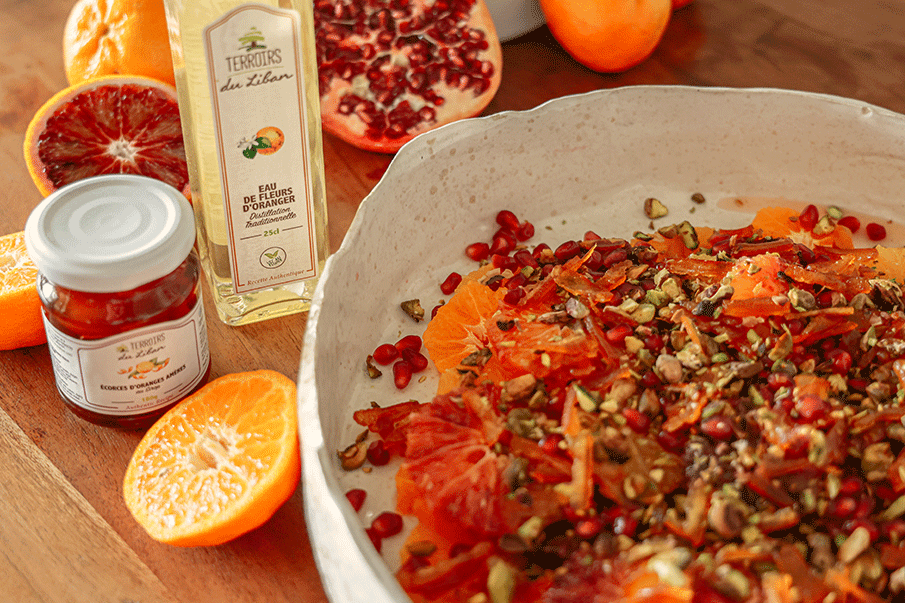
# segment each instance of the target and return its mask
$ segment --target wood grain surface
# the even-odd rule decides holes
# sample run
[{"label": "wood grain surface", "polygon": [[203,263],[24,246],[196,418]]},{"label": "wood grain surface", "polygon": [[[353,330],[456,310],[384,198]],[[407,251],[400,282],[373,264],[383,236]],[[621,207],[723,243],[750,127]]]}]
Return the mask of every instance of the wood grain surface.
[{"label": "wood grain surface", "polygon": [[[180,549],[151,541],[126,511],[120,492],[123,473],[140,434],[101,428],[75,418],[57,396],[46,345],[0,353],[0,602],[214,603],[281,602],[324,603],[325,599],[307,536],[300,489],[266,525],[230,543],[212,548]],[[598,74],[581,67],[560,48],[545,27],[505,44],[502,86],[486,113],[529,109],[557,97],[604,88],[650,84],[788,88],[850,97],[905,113],[905,2],[892,0],[697,0],[674,14],[664,38],[652,57],[636,68],[619,75]],[[0,228],[0,234],[22,230],[29,212],[41,199],[25,168],[21,143],[27,124],[39,106],[65,85],[61,45],[64,22],[74,0],[0,0]],[[295,378],[306,318],[305,314],[237,328],[221,325],[208,307],[213,376],[267,367]],[[361,151],[328,136],[324,142],[332,251],[338,248],[359,204],[382,175],[391,157]]]}]

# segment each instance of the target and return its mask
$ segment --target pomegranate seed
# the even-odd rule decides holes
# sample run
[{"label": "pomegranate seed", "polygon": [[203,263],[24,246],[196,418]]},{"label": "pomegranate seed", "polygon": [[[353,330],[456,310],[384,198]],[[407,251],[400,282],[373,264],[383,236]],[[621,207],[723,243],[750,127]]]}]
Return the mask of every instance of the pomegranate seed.
[{"label": "pomegranate seed", "polygon": [[702,422],[701,427],[701,432],[713,439],[724,441],[730,439],[734,432],[731,424],[726,418],[719,416],[715,416],[709,418]]},{"label": "pomegranate seed", "polygon": [[578,242],[574,241],[567,241],[558,246],[554,253],[555,257],[560,261],[563,262],[577,256],[582,250]]},{"label": "pomegranate seed", "polygon": [[798,412],[800,417],[807,423],[813,423],[825,417],[829,411],[829,405],[822,398],[809,394],[803,394],[795,403],[795,408]]},{"label": "pomegranate seed", "polygon": [[382,440],[376,440],[369,445],[367,451],[367,458],[374,466],[382,466],[388,464],[390,460],[390,453],[386,448]]},{"label": "pomegranate seed", "polygon": [[830,308],[833,304],[833,297],[831,291],[824,291],[816,296],[816,300],[819,307],[824,308]]},{"label": "pomegranate seed", "polygon": [[782,388],[790,388],[794,387],[794,382],[790,376],[785,373],[779,372],[769,373],[767,380],[767,387],[774,393]]},{"label": "pomegranate seed", "polygon": [[410,349],[403,351],[402,356],[403,360],[410,364],[413,373],[417,373],[426,369],[429,362],[426,356],[419,351]]},{"label": "pomegranate seed", "polygon": [[395,536],[401,532],[403,527],[403,520],[400,514],[388,511],[380,514],[372,521],[371,528],[379,537],[384,538]]},{"label": "pomegranate seed", "polygon": [[479,242],[478,243],[474,243],[468,246],[465,251],[466,256],[475,261],[481,262],[490,256],[490,247],[487,243]]},{"label": "pomegranate seed", "polygon": [[407,362],[403,360],[400,360],[393,365],[392,372],[393,370],[394,383],[397,389],[403,389],[408,385],[411,380],[412,374],[413,373],[412,366]]},{"label": "pomegranate seed", "polygon": [[518,240],[523,242],[528,240],[534,236],[535,232],[535,228],[533,224],[527,221],[524,221],[515,232],[516,237]]},{"label": "pomegranate seed", "polygon": [[595,537],[600,533],[604,526],[604,522],[600,518],[595,516],[595,517],[584,518],[578,521],[575,525],[575,531],[578,536],[583,539],[589,540]]},{"label": "pomegranate seed", "polygon": [[433,307],[430,313],[430,318],[432,319],[436,317],[437,313],[439,310],[444,304],[441,303]]},{"label": "pomegranate seed", "polygon": [[837,374],[847,375],[852,366],[852,357],[850,353],[845,350],[836,348],[828,352],[827,357],[831,363],[832,371]]},{"label": "pomegranate seed", "polygon": [[608,268],[620,262],[624,261],[628,259],[628,252],[624,249],[617,249],[612,251],[605,256],[602,264]]},{"label": "pomegranate seed", "polygon": [[371,528],[366,528],[366,533],[375,548],[379,552],[381,552],[382,546],[382,539],[379,535],[375,530]]},{"label": "pomegranate seed", "polygon": [[603,265],[604,261],[604,256],[599,250],[595,249],[588,258],[585,262],[584,267],[591,271],[596,271],[600,269]]},{"label": "pomegranate seed", "polygon": [[462,275],[452,271],[440,285],[441,292],[445,295],[449,295],[452,294],[462,281]]},{"label": "pomegranate seed", "polygon": [[600,235],[599,235],[593,231],[588,230],[584,235],[584,236],[583,240],[588,241],[596,241],[601,240],[601,239]]},{"label": "pomegranate seed", "polygon": [[864,519],[868,517],[873,513],[875,506],[875,502],[872,496],[868,494],[861,497],[855,510],[854,515],[857,519]]},{"label": "pomegranate seed", "polygon": [[626,418],[627,424],[632,430],[638,433],[646,433],[650,425],[651,421],[649,417],[636,409],[630,408],[624,408],[622,411],[622,415]]},{"label": "pomegranate seed", "polygon": [[527,284],[528,280],[521,272],[519,272],[507,280],[506,284],[507,288],[512,289],[522,287]]},{"label": "pomegranate seed", "polygon": [[510,289],[504,296],[503,300],[506,304],[511,305],[515,305],[519,303],[526,294],[523,288],[519,287],[518,288]]},{"label": "pomegranate seed", "polygon": [[496,221],[500,226],[509,230],[515,232],[519,229],[520,223],[516,215],[512,211],[506,210],[501,210],[496,217]]},{"label": "pomegranate seed", "polygon": [[880,537],[880,529],[874,522],[863,518],[845,522],[844,528],[847,533],[850,534],[860,527],[865,528],[869,534],[870,542],[874,542]]},{"label": "pomegranate seed", "polygon": [[395,346],[400,353],[408,349],[416,351],[420,351],[422,347],[422,339],[417,335],[408,335],[396,342]]},{"label": "pomegranate seed", "polygon": [[513,258],[521,267],[530,267],[535,269],[539,268],[539,264],[535,257],[528,251],[524,249],[520,249],[513,254]]},{"label": "pomegranate seed", "polygon": [[803,330],[805,325],[803,320],[796,318],[794,318],[789,320],[785,323],[791,335],[795,336],[801,334]]},{"label": "pomegranate seed", "polygon": [[560,450],[559,445],[562,440],[563,442],[563,436],[556,434],[550,434],[542,439],[539,444],[544,453],[550,456],[555,456]]},{"label": "pomegranate seed", "polygon": [[857,508],[857,502],[852,497],[846,496],[840,496],[835,499],[831,500],[827,506],[826,510],[826,514],[832,517],[842,519],[846,518],[852,515]]},{"label": "pomegranate seed", "polygon": [[685,446],[685,440],[678,435],[674,433],[664,431],[658,432],[657,439],[658,443],[666,450],[674,453],[679,451]]},{"label": "pomegranate seed", "polygon": [[806,207],[801,213],[798,218],[799,223],[805,230],[810,231],[812,230],[819,220],[819,213],[815,205],[811,204]]},{"label": "pomegranate seed", "polygon": [[532,254],[535,259],[539,259],[543,253],[551,249],[548,244],[542,243],[537,245],[532,252]]},{"label": "pomegranate seed", "polygon": [[491,259],[492,264],[494,268],[497,268],[501,271],[509,270],[512,272],[517,272],[519,268],[518,262],[513,258],[505,254],[494,254]]},{"label": "pomegranate seed", "polygon": [[492,256],[493,254],[508,255],[513,250],[515,245],[505,236],[498,235],[493,237],[492,242],[489,248],[489,252]]},{"label": "pomegranate seed", "polygon": [[859,220],[854,216],[844,216],[838,220],[837,224],[838,224],[847,228],[854,234],[859,230],[861,225]]},{"label": "pomegranate seed", "polygon": [[375,349],[372,355],[375,361],[376,362],[381,365],[388,365],[399,357],[399,351],[395,345],[391,344],[382,344]]},{"label": "pomegranate seed", "polygon": [[655,372],[651,370],[645,373],[641,378],[641,384],[646,388],[650,389],[658,386],[661,384],[661,380]]},{"label": "pomegranate seed", "polygon": [[613,533],[617,535],[625,535],[631,537],[635,535],[638,525],[638,520],[627,514],[622,514],[616,518],[613,524]]},{"label": "pomegranate seed", "polygon": [[357,512],[361,510],[365,501],[367,495],[365,490],[361,489],[353,489],[346,492],[346,497],[355,511]]},{"label": "pomegranate seed", "polygon": [[633,330],[631,326],[626,324],[618,324],[606,331],[605,334],[606,339],[611,343],[622,343],[628,336],[632,334]]},{"label": "pomegranate seed", "polygon": [[865,226],[865,233],[871,241],[880,241],[886,238],[887,234],[885,227],[879,224],[871,222]]},{"label": "pomegranate seed", "polygon": [[905,520],[899,519],[896,519],[886,522],[882,526],[882,532],[885,537],[891,540],[895,538],[900,539],[905,535]]}]

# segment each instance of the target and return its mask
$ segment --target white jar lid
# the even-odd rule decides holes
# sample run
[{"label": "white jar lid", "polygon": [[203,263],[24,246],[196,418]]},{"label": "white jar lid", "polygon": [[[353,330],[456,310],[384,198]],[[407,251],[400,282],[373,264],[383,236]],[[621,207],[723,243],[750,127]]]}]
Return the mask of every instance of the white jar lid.
[{"label": "white jar lid", "polygon": [[29,254],[41,273],[53,283],[66,288],[86,292],[109,293],[130,290],[169,274],[185,260],[195,241],[194,217],[191,205],[181,193],[168,184],[144,176],[116,174],[87,178],[58,189],[42,201],[31,213],[25,226],[25,242]]}]

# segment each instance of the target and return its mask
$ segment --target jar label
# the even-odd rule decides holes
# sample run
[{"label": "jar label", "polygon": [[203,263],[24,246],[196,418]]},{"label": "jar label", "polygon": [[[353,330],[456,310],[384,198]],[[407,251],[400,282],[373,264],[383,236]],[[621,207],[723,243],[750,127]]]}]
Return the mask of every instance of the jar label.
[{"label": "jar label", "polygon": [[236,8],[205,28],[204,39],[223,192],[230,260],[235,292],[244,293],[270,288],[316,277],[318,264],[314,224],[312,180],[310,174],[307,107],[304,101],[305,73],[302,67],[301,20],[296,11],[251,3]]},{"label": "jar label", "polygon": [[147,413],[164,407],[184,397],[196,387],[207,372],[209,355],[203,303],[200,297],[193,310],[185,316],[173,321],[155,324],[97,340],[85,340],[71,337],[55,328],[45,317],[44,322],[57,385],[63,395],[75,404],[96,413],[117,416],[127,416]]}]

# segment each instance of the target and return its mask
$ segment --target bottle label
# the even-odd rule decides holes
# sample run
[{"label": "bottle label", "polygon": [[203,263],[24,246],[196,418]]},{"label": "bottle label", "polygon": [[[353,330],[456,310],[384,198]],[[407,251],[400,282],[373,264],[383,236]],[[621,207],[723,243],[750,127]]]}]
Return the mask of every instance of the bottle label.
[{"label": "bottle label", "polygon": [[296,11],[249,3],[236,8],[205,28],[203,39],[206,54],[225,209],[230,259],[235,291],[245,293],[317,277],[318,262],[314,225],[312,181],[309,173],[307,111],[304,99],[305,73],[302,67],[301,20]]},{"label": "bottle label", "polygon": [[97,413],[116,416],[128,416],[150,412],[166,406],[184,397],[196,387],[207,372],[209,357],[203,302],[199,299],[193,310],[180,319],[151,325],[99,340],[84,340],[71,337],[55,328],[45,317],[44,322],[57,385],[63,395],[76,405]]}]

